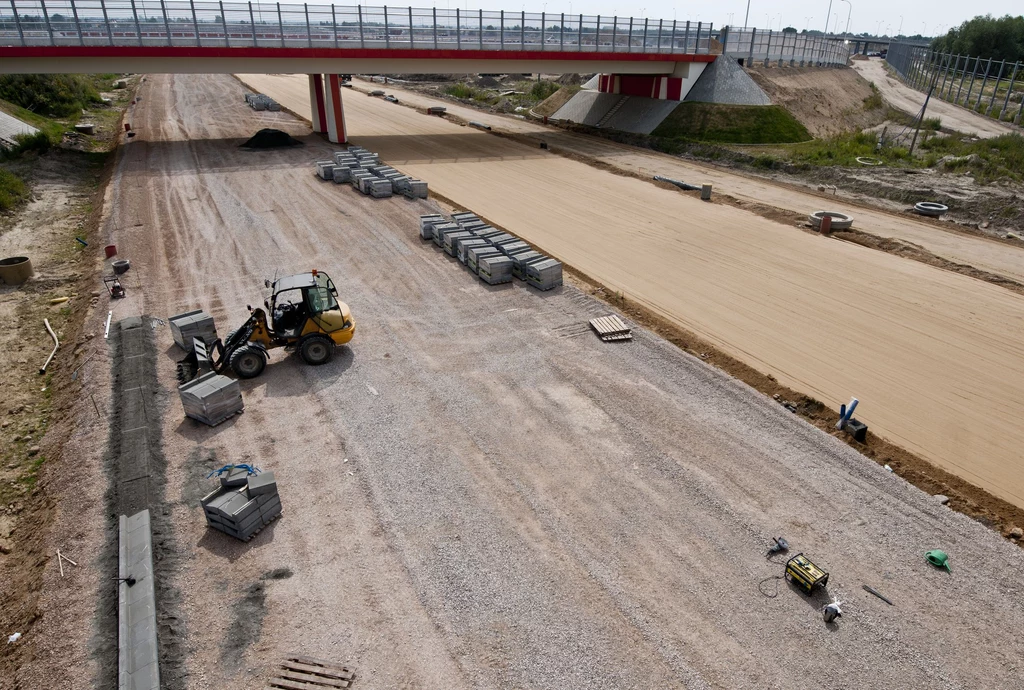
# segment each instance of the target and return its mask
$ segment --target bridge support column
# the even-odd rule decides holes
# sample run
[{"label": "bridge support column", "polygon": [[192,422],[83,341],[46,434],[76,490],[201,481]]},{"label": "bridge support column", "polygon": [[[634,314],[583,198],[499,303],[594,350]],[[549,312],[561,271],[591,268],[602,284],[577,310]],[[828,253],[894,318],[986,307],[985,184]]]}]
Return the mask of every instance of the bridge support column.
[{"label": "bridge support column", "polygon": [[322,75],[318,74],[308,74],[310,94],[311,114],[312,131],[316,133],[322,133],[326,132],[326,103],[324,95],[324,85]]},{"label": "bridge support column", "polygon": [[347,143],[347,137],[342,100],[341,75],[335,74],[327,74],[326,79],[326,126],[328,138],[332,143]]}]

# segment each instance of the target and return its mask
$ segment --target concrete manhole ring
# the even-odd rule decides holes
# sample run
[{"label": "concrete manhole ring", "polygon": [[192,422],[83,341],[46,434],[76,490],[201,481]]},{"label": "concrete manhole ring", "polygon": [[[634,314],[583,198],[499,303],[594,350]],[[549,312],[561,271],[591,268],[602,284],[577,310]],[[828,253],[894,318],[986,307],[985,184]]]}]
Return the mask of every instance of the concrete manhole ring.
[{"label": "concrete manhole ring", "polygon": [[914,211],[923,216],[938,217],[948,212],[948,207],[942,204],[933,202],[920,202],[914,205]]},{"label": "concrete manhole ring", "polygon": [[857,162],[862,165],[874,167],[876,166],[880,166],[884,164],[882,160],[870,157],[862,157],[856,157]]},{"label": "concrete manhole ring", "polygon": [[851,228],[854,220],[853,217],[839,212],[825,211],[816,211],[809,216],[809,221],[814,228],[820,229],[822,218],[826,216],[831,217],[831,230],[845,230]]}]

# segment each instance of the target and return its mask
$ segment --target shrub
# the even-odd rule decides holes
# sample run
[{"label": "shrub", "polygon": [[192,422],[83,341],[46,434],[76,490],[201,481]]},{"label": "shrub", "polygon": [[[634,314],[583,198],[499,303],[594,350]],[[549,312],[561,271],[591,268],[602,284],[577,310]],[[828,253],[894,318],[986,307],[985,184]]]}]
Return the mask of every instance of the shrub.
[{"label": "shrub", "polygon": [[8,171],[0,169],[0,212],[8,211],[27,197],[27,188],[25,184],[19,177]]},{"label": "shrub", "polygon": [[57,74],[11,74],[0,76],[0,98],[38,114],[60,117],[75,115],[90,104],[101,102],[100,95],[87,79],[79,75]]}]

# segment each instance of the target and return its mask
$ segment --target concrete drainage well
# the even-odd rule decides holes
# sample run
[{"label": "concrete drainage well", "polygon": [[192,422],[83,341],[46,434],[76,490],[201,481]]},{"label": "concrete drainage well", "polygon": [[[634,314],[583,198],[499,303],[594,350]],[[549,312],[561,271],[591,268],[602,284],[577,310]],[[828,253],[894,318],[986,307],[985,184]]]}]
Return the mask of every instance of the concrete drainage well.
[{"label": "concrete drainage well", "polygon": [[939,217],[949,211],[948,206],[939,203],[931,202],[920,202],[914,205],[915,212],[921,215],[931,217]]},{"label": "concrete drainage well", "polygon": [[7,285],[19,285],[25,283],[33,274],[33,269],[31,261],[28,257],[11,257],[0,260],[0,283]]},{"label": "concrete drainage well", "polygon": [[816,211],[809,216],[809,221],[815,229],[820,229],[823,217],[831,217],[831,228],[833,231],[840,230],[845,230],[851,228],[854,221],[853,217],[842,213],[829,211]]}]

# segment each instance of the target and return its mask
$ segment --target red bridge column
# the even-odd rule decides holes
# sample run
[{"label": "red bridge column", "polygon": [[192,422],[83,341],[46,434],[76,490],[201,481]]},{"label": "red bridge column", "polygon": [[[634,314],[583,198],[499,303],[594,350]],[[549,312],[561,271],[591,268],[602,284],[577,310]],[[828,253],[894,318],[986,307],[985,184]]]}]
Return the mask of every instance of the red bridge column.
[{"label": "red bridge column", "polygon": [[311,117],[312,128],[315,133],[322,133],[326,132],[326,102],[324,96],[324,87],[322,75],[318,74],[308,74],[310,93]]},{"label": "red bridge column", "polygon": [[334,143],[347,143],[347,133],[345,125],[341,88],[341,76],[337,74],[327,74],[326,79],[326,127],[329,140]]}]

